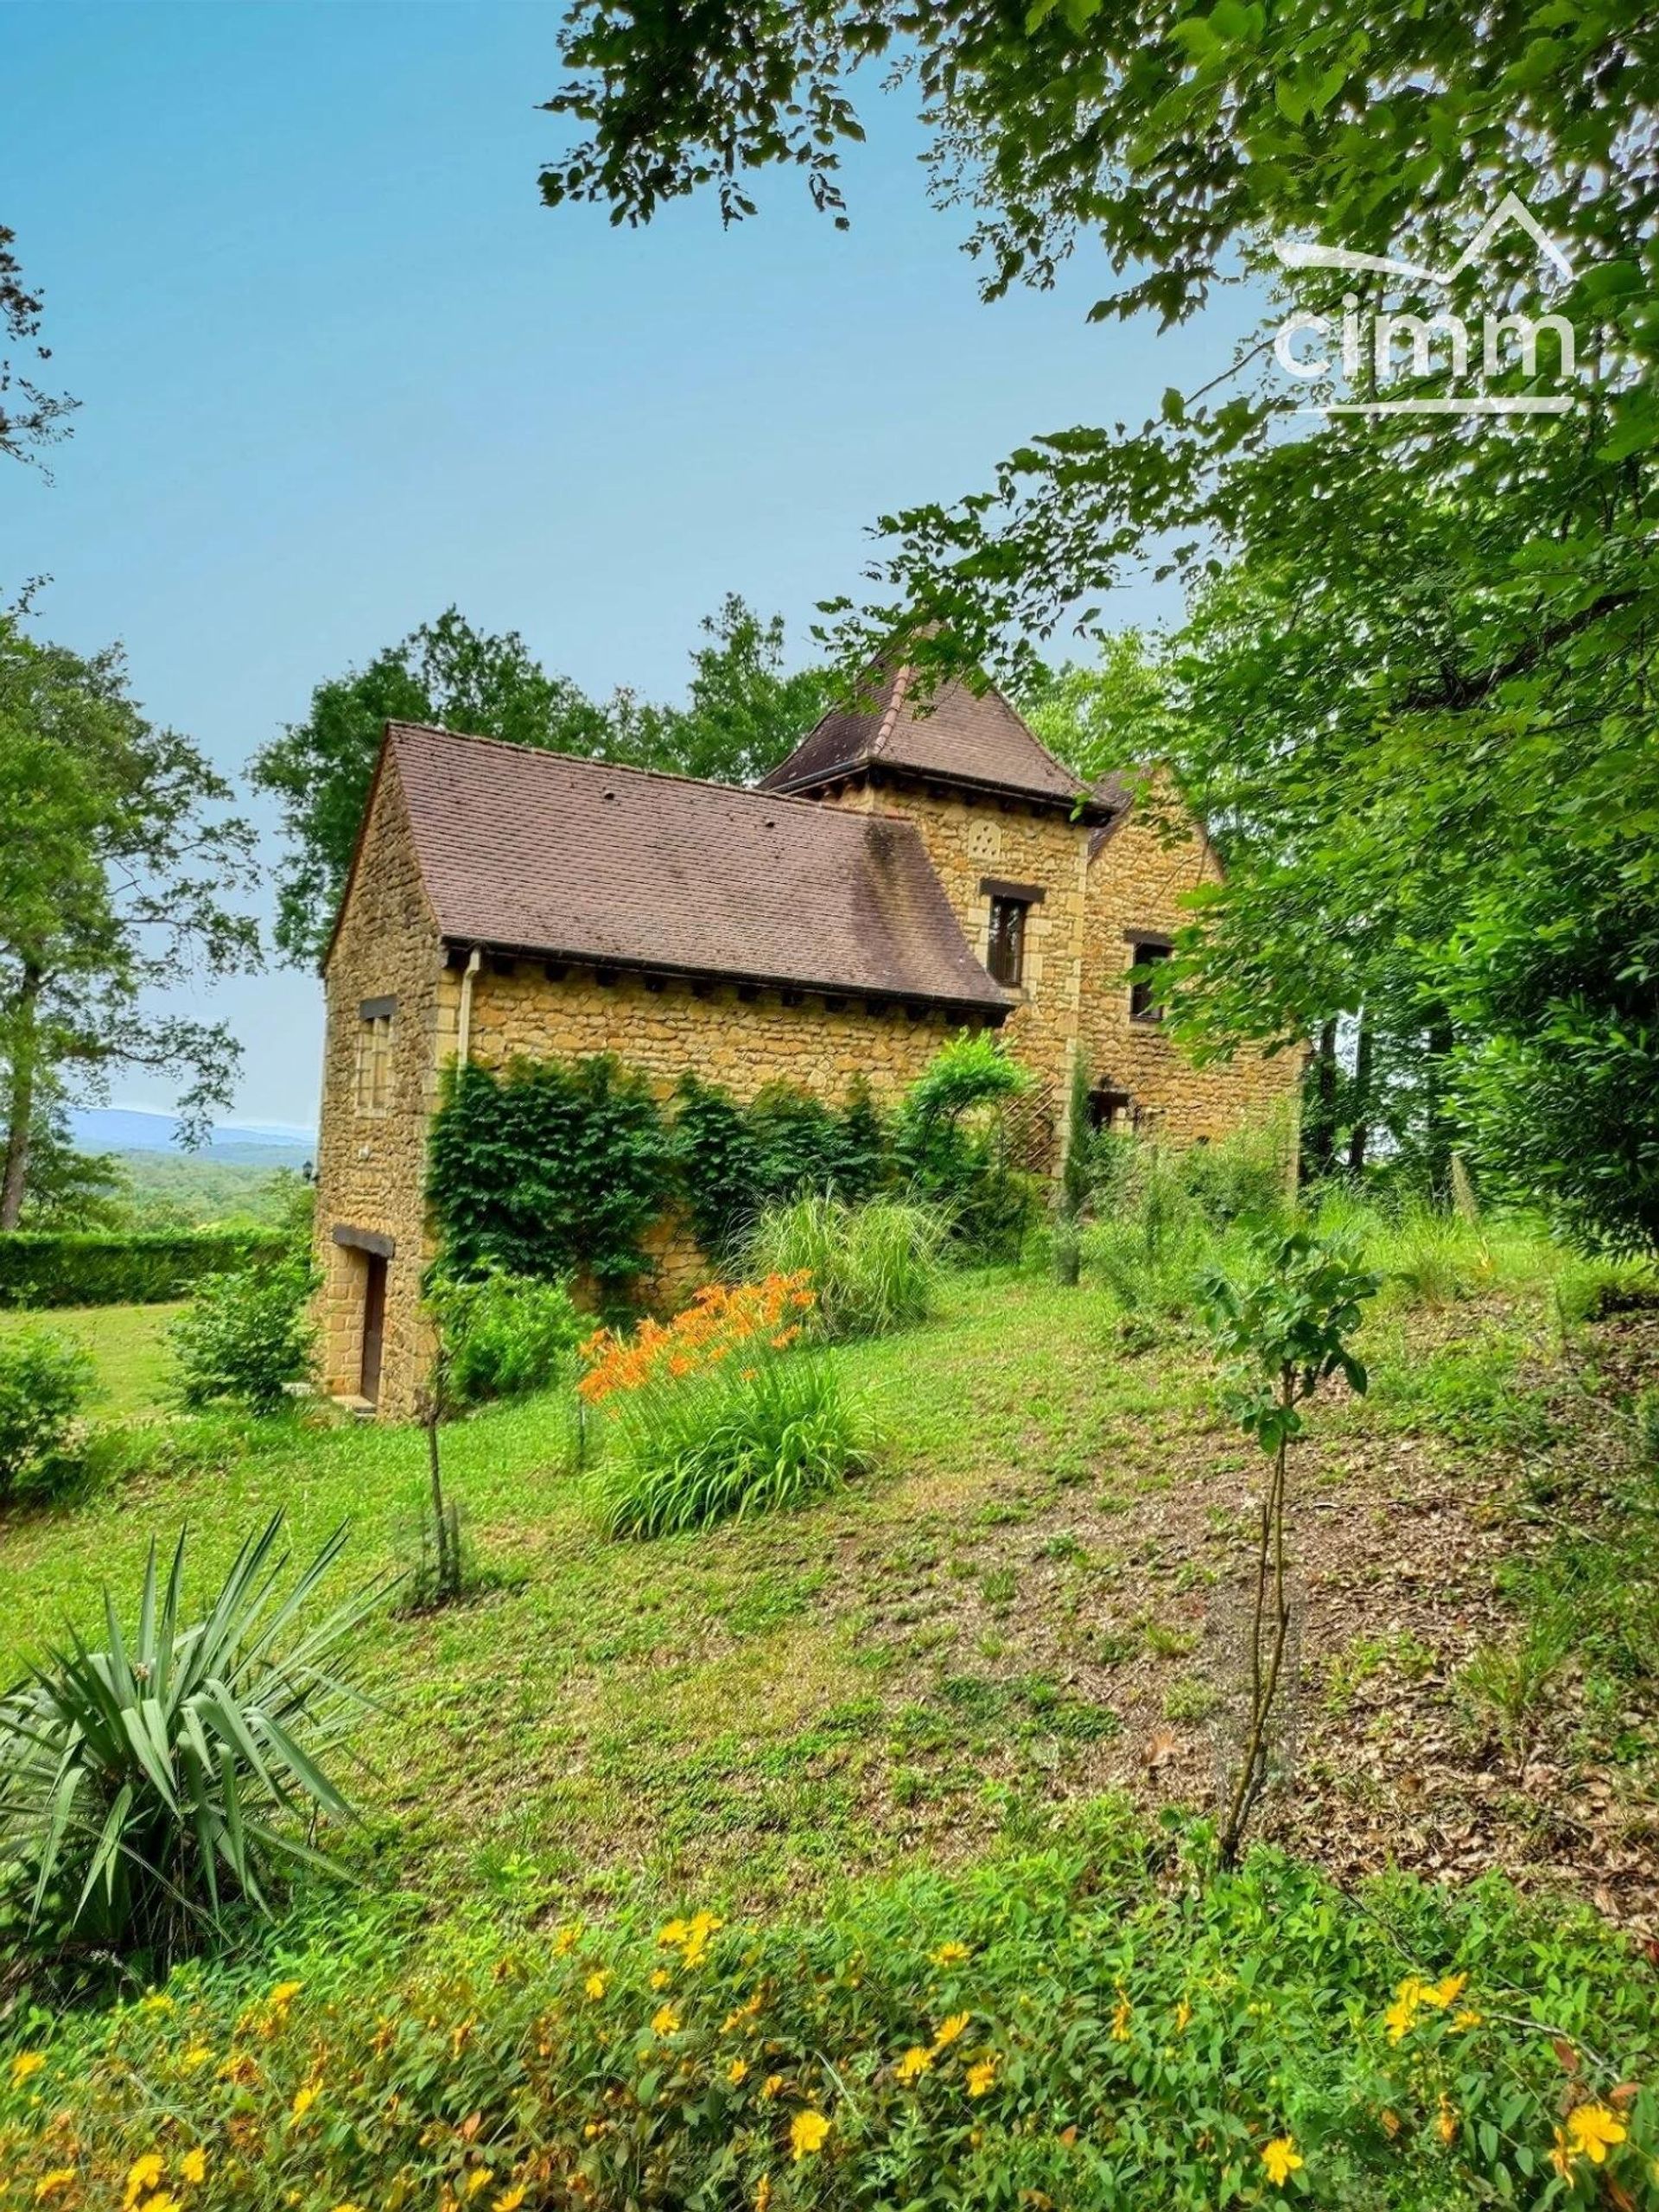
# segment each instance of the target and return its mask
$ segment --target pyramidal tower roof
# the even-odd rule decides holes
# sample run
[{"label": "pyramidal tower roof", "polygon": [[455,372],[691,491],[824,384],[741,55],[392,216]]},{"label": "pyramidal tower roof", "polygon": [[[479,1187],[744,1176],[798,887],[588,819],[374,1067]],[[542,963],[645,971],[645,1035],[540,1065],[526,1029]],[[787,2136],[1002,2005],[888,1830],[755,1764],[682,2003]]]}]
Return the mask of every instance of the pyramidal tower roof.
[{"label": "pyramidal tower roof", "polygon": [[1087,786],[1042,746],[1006,699],[992,687],[978,692],[959,679],[948,680],[924,696],[912,666],[902,662],[870,671],[851,704],[832,708],[786,760],[762,779],[762,789],[805,795],[850,776],[885,772],[1069,808],[1083,801],[1084,815],[1093,815]]}]

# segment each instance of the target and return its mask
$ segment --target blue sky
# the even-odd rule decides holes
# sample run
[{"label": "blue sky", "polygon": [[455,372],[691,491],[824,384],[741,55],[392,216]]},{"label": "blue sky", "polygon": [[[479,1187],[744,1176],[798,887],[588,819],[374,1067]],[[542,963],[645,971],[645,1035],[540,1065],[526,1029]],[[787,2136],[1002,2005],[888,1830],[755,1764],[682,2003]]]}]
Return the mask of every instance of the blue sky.
[{"label": "blue sky", "polygon": [[[559,82],[556,7],[536,4],[29,4],[8,6],[0,204],[30,280],[44,287],[60,382],[84,402],[50,485],[14,467],[0,486],[0,595],[46,572],[38,627],[80,649],[124,640],[137,696],[234,774],[283,721],[302,716],[313,683],[366,658],[453,601],[481,626],[519,629],[544,663],[594,690],[678,696],[699,618],[734,588],[803,635],[816,601],[856,586],[869,524],[882,509],[977,486],[999,455],[1033,433],[1078,422],[1138,421],[1171,382],[1192,387],[1223,367],[1246,307],[1236,301],[1178,336],[1084,323],[1101,273],[1081,260],[1058,290],[982,307],[960,245],[966,220],[929,207],[908,101],[868,94],[872,140],[849,170],[854,227],[837,234],[789,176],[767,183],[759,219],[722,233],[711,201],[678,207],[645,232],[613,230],[600,213],[542,208],[536,178],[559,128],[535,107]],[[314,978],[278,970],[188,997],[232,1020],[246,1048],[238,1118],[305,1123],[315,1114],[321,994]],[[167,1106],[165,1082],[118,1078],[118,1103]],[[1126,622],[1157,610],[1126,597]]]}]

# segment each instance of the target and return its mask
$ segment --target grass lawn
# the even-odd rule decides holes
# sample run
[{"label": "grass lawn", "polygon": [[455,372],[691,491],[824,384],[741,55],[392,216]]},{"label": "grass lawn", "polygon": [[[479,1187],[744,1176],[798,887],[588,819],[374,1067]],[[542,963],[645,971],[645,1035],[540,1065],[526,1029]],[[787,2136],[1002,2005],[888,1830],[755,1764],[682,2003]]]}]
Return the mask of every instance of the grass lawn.
[{"label": "grass lawn", "polygon": [[150,1412],[165,1403],[168,1357],[164,1334],[168,1323],[183,1310],[181,1303],[169,1303],[56,1309],[43,1313],[0,1310],[0,1338],[26,1327],[40,1326],[73,1336],[90,1348],[95,1359],[101,1393],[92,1409],[100,1414],[120,1417]]},{"label": "grass lawn", "polygon": [[[1205,1801],[1211,1778],[1210,1592],[1237,1579],[1260,1467],[1216,1413],[1203,1349],[1177,1332],[1151,1353],[1128,1350],[1103,1294],[990,1273],[952,1278],[942,1313],[925,1328],[835,1354],[874,1406],[884,1437],[880,1473],[811,1510],[646,1544],[602,1541],[585,1514],[568,1401],[553,1395],[486,1412],[445,1430],[445,1471],[497,1587],[465,1605],[418,1619],[380,1615],[360,1654],[379,1709],[363,1732],[356,1792],[378,1875],[432,1891],[533,1886],[577,1904],[658,1888],[753,1904],[922,1856],[946,1863],[1042,1838],[1065,1808],[1116,1789],[1147,1805]],[[1487,1751],[1447,1749],[1459,1669],[1511,1624],[1494,1577],[1516,1540],[1496,1501],[1548,1434],[1547,1395],[1567,1373],[1538,1286],[1471,1308],[1379,1315],[1366,1330],[1375,1389],[1366,1405],[1333,1401],[1300,1453],[1302,1566],[1309,1590],[1303,1731],[1308,1793],[1282,1815],[1287,1838],[1343,1872],[1436,1849],[1435,1820],[1457,1825],[1471,1866],[1524,1859],[1538,1808],[1522,1790],[1492,1790]],[[104,1578],[133,1592],[147,1547],[191,1529],[194,1589],[205,1593],[243,1535],[280,1506],[302,1554],[349,1517],[353,1578],[395,1567],[425,1478],[417,1430],[274,1425],[207,1472],[153,1472],[74,1510],[19,1518],[0,1533],[0,1666],[13,1673],[63,1611],[92,1627]],[[1609,1880],[1607,1835],[1582,1826],[1583,1885]],[[1577,1447],[1612,1410],[1586,1398]]]}]

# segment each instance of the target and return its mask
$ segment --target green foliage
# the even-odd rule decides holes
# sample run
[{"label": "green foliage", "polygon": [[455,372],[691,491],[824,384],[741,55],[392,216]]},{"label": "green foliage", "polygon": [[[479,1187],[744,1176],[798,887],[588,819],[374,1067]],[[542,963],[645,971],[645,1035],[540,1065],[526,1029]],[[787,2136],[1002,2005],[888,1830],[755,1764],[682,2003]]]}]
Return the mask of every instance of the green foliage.
[{"label": "green foliage", "polygon": [[607,1535],[647,1537],[682,1533],[712,1523],[805,1504],[866,1470],[871,1459],[871,1427],[862,1407],[848,1394],[827,1356],[799,1350],[779,1354],[760,1346],[696,1376],[656,1381],[606,1401],[607,1436],[593,1491],[596,1515]]},{"label": "green foliage", "polygon": [[1031,1088],[1030,1072],[1009,1057],[1001,1039],[983,1031],[961,1033],[941,1050],[905,1096],[896,1122],[893,1145],[898,1173],[916,1196],[950,1212],[954,1240],[966,1254],[985,1260],[1017,1258],[1037,1217],[1040,1200],[1036,1179],[1008,1166],[1000,1109]]},{"label": "green foliage", "polygon": [[1234,1421],[1271,1459],[1272,1471],[1260,1510],[1248,1667],[1246,1713],[1236,1777],[1226,1801],[1219,1836],[1222,1865],[1236,1866],[1250,1816],[1269,1778],[1270,1729],[1282,1682],[1291,1618],[1287,1580],[1287,1451],[1305,1427],[1300,1408],[1326,1377],[1339,1372],[1356,1393],[1367,1390],[1368,1374],[1349,1345],[1378,1280],[1359,1268],[1352,1246],[1307,1230],[1263,1224],[1252,1236],[1251,1267],[1237,1278],[1214,1268],[1204,1279],[1203,1295],[1217,1351],[1230,1368],[1224,1396]]},{"label": "green foliage", "polygon": [[37,1110],[35,1124],[29,1134],[26,1183],[18,1225],[27,1230],[118,1231],[130,1225],[126,1202],[129,1193],[128,1179],[121,1161],[114,1155],[83,1154],[71,1142],[65,1117]]},{"label": "green foliage", "polygon": [[[798,167],[841,221],[840,153],[861,135],[853,73],[873,54],[903,54],[944,199],[971,176],[983,295],[1049,283],[1084,239],[1120,277],[1090,315],[1186,321],[1225,283],[1265,290],[1260,326],[1140,424],[1046,426],[957,500],[886,516],[877,601],[840,612],[848,666],[899,635],[931,676],[1002,658],[1032,695],[1127,764],[1151,742],[1226,845],[1228,878],[1198,893],[1170,981],[1176,1022],[1218,1052],[1250,1036],[1290,1045],[1363,1013],[1370,1066],[1355,1072],[1351,1149],[1382,1129],[1406,1139],[1439,1196],[1452,1144],[1472,1141],[1491,1186],[1543,1198],[1570,1233],[1591,1244],[1652,1251],[1659,1228],[1659,1029],[1652,1012],[1659,916],[1651,835],[1659,792],[1649,639],[1659,588],[1651,517],[1658,442],[1649,169],[1628,154],[1651,128],[1644,10],[1633,0],[1599,8],[1395,8],[1357,22],[1313,0],[1194,10],[1046,4],[997,16],[898,0],[847,13],[821,3],[686,26],[602,0],[582,0],[562,33],[568,74],[552,103],[582,134],[542,175],[549,204],[592,200],[632,220],[701,188],[746,215],[765,167]],[[1103,631],[1121,587],[1173,566],[1189,594],[1180,633],[1145,655]],[[1310,385],[1282,372],[1271,340],[1291,308],[1339,325],[1349,308],[1362,344]],[[1457,316],[1476,340],[1466,357],[1442,342],[1397,374],[1375,365],[1376,318],[1400,312]],[[1044,683],[1030,643],[1073,622],[1102,642],[1107,664],[1081,702],[1077,671]],[[1497,341],[1502,317],[1545,314],[1571,327],[1579,368]],[[1519,438],[1466,412],[1554,402],[1567,410]],[[1268,240],[1344,250],[1338,267],[1275,270]],[[1309,400],[1349,404],[1313,427],[1293,417]],[[1553,258],[1505,205],[1518,188]],[[1380,389],[1403,411],[1366,416]]]},{"label": "green foliage", "polygon": [[73,1423],[93,1388],[93,1361],[82,1346],[48,1330],[33,1328],[0,1337],[0,1507],[9,1503],[16,1493],[52,1496],[78,1472],[81,1457],[71,1443]]},{"label": "green foliage", "polygon": [[49,1119],[70,1077],[82,1086],[135,1064],[181,1077],[180,1115],[187,1134],[199,1133],[232,1095],[240,1049],[227,1027],[156,1009],[158,998],[188,972],[223,976],[257,958],[256,925],[226,900],[253,882],[251,830],[222,813],[232,789],[183,735],[150,724],[129,694],[124,664],[116,648],[86,658],[25,635],[16,613],[0,613],[0,821],[9,825],[0,879],[0,1232],[16,1229],[29,1186],[30,1142],[44,1115]]},{"label": "green foliage", "polygon": [[1368,1389],[1366,1370],[1349,1345],[1361,1323],[1364,1302],[1376,1295],[1380,1281],[1361,1266],[1352,1243],[1303,1229],[1268,1227],[1252,1237],[1251,1265],[1236,1277],[1215,1269],[1206,1276],[1203,1288],[1206,1314],[1217,1351],[1230,1369],[1230,1409],[1240,1427],[1263,1452],[1273,1455],[1303,1432],[1300,1408],[1325,1377],[1339,1372],[1357,1394]]},{"label": "green foliage", "polygon": [[894,1173],[892,1128],[861,1081],[855,1084],[840,1109],[784,1083],[768,1085],[747,1109],[737,1105],[726,1092],[688,1073],[676,1093],[675,1146],[685,1198],[700,1244],[717,1262],[735,1262],[761,1214],[815,1192],[858,1205],[888,1185]]},{"label": "green foliage", "polygon": [[493,1266],[475,1278],[455,1278],[441,1273],[429,1286],[428,1298],[445,1348],[445,1389],[454,1404],[470,1405],[548,1387],[592,1324],[577,1311],[564,1283],[511,1274]]},{"label": "green foliage", "polygon": [[995,1105],[1029,1090],[1032,1079],[1027,1071],[1009,1056],[1000,1037],[988,1030],[963,1032],[944,1046],[905,1096],[906,1121],[922,1127],[936,1123],[954,1124],[977,1109]]},{"label": "green foliage", "polygon": [[516,1060],[499,1072],[474,1064],[449,1072],[429,1143],[428,1196],[442,1236],[445,1269],[461,1278],[497,1268],[512,1274],[554,1281],[589,1274],[607,1302],[622,1299],[649,1265],[641,1241],[673,1196],[672,1149],[669,1127],[645,1077],[607,1055],[568,1062]]},{"label": "green foliage", "polygon": [[241,1404],[257,1413],[272,1413],[284,1403],[289,1385],[308,1380],[315,1358],[315,1326],[308,1306],[317,1280],[308,1259],[289,1258],[272,1266],[207,1277],[200,1284],[191,1304],[168,1329],[179,1398],[187,1408],[196,1409],[223,1402]]},{"label": "green foliage", "polygon": [[879,1335],[926,1319],[937,1298],[947,1222],[934,1208],[894,1200],[877,1200],[859,1206],[827,1193],[801,1197],[791,1205],[761,1215],[748,1244],[746,1271],[753,1276],[807,1274],[817,1301],[807,1325],[827,1340]]},{"label": "green foliage", "polygon": [[0,1705],[0,1838],[6,1866],[8,1909],[21,1939],[37,1951],[92,1948],[159,1965],[219,1929],[233,1904],[269,1914],[288,1871],[327,1864],[297,1831],[315,1818],[349,1818],[346,1803],[318,1762],[340,1737],[355,1700],[334,1666],[378,1595],[371,1589],[308,1629],[299,1618],[345,1546],[343,1527],[282,1596],[281,1515],[243,1545],[205,1618],[181,1623],[186,1540],[181,1535],[163,1586],[152,1544],[133,1637],[124,1634],[112,1595],[105,1589],[105,1646],[90,1649],[78,1637],[54,1649]]},{"label": "green foliage", "polygon": [[166,1302],[188,1294],[204,1278],[232,1269],[256,1269],[263,1264],[278,1264],[291,1254],[291,1239],[285,1232],[241,1230],[213,1231],[56,1232],[18,1231],[0,1236],[0,1306],[43,1308]]},{"label": "green foliage", "polygon": [[[174,1980],[169,2010],[131,2005],[58,2023],[40,2073],[0,2107],[0,2147],[24,2200],[63,2158],[52,2116],[68,2107],[86,2201],[118,2205],[134,2160],[158,2148],[168,2185],[186,2146],[211,2146],[205,2178],[188,2200],[214,2212],[290,2195],[293,2212],[408,2202],[525,2200],[551,2165],[596,2212],[645,2204],[902,2205],[919,2212],[1005,2212],[1042,2197],[1070,2212],[1211,2212],[1218,2203],[1278,2203],[1262,2153],[1285,2138],[1302,2161],[1281,2201],[1401,2212],[1475,2203],[1562,2202],[1549,2159],[1564,2109],[1650,2080],[1659,2036],[1650,1976],[1627,1943],[1593,1916],[1525,1902],[1496,1881],[1452,1891],[1397,1879],[1369,1883],[1357,1899],[1278,1852],[1257,1851],[1234,1879],[1199,1882],[1180,1834],[1147,1837],[1106,1809],[1078,1841],[952,1873],[924,1865],[852,1890],[820,1915],[797,1908],[763,1925],[644,1910],[516,1933],[475,1912],[433,1929],[407,1904],[334,1910],[293,1930],[262,1974],[217,1967]],[[1582,2201],[1605,2184],[1644,2204],[1658,2113],[1643,2086],[1604,2166],[1574,2174]],[[1417,2001],[1397,2042],[1387,2019],[1408,1975],[1434,1992],[1465,1974],[1457,2002]],[[234,2074],[186,2057],[200,2048],[248,2059]]]},{"label": "green foliage", "polygon": [[1128,1134],[1101,1133],[1092,1150],[1095,1220],[1082,1236],[1082,1258],[1090,1275],[1102,1283],[1124,1313],[1175,1321],[1190,1313],[1198,1294],[1200,1268],[1213,1252],[1213,1236],[1187,1179],[1187,1155]]}]

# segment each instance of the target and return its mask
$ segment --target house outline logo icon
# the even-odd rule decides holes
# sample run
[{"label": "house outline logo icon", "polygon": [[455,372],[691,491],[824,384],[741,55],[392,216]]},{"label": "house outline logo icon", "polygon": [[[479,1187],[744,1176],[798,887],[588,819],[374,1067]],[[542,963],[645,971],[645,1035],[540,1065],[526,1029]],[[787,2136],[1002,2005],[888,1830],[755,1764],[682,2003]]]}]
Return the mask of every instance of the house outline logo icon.
[{"label": "house outline logo icon", "polygon": [[[1409,372],[1420,378],[1429,375],[1438,339],[1447,352],[1454,381],[1467,376],[1474,334],[1462,317],[1442,308],[1431,315],[1361,313],[1357,296],[1349,293],[1340,318],[1303,311],[1287,317],[1274,339],[1274,356],[1285,373],[1306,383],[1340,375],[1351,384],[1369,358],[1377,385],[1387,384],[1397,372],[1396,343],[1406,340]],[[1447,291],[1465,271],[1482,261],[1493,238],[1512,225],[1524,231],[1564,283],[1573,281],[1573,265],[1512,190],[1482,223],[1452,266],[1442,273],[1404,259],[1299,240],[1275,240],[1273,251],[1286,270],[1332,270],[1382,275]],[[1484,393],[1329,402],[1294,410],[1321,416],[1555,416],[1575,410],[1582,400],[1568,392],[1497,395]],[[1577,334],[1566,316],[1507,312],[1484,315],[1479,324],[1479,359],[1487,381],[1500,372],[1509,346],[1528,376],[1536,374],[1541,336],[1554,339],[1560,383],[1577,371]],[[1339,336],[1339,361],[1316,349]]]}]

